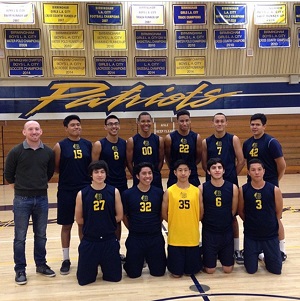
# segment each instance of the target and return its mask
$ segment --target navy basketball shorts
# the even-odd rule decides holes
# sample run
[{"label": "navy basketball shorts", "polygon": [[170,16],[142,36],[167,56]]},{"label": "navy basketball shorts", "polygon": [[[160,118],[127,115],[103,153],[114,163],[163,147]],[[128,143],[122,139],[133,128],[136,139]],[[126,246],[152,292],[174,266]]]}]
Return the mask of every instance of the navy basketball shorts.
[{"label": "navy basketball shorts", "polygon": [[77,190],[71,191],[59,189],[57,192],[57,224],[64,225],[70,225],[74,223],[76,199],[78,192]]}]

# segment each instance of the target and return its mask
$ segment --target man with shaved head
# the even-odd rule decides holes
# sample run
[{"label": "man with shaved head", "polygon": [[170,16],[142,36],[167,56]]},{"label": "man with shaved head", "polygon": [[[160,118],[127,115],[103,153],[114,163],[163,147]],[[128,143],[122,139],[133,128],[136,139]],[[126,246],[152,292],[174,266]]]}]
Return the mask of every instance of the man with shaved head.
[{"label": "man with shaved head", "polygon": [[29,121],[25,123],[22,133],[25,137],[24,141],[12,148],[8,154],[5,164],[4,176],[7,181],[14,189],[13,211],[15,228],[14,231],[14,240],[13,247],[14,251],[15,273],[15,282],[20,285],[27,283],[26,270],[25,243],[30,218],[31,216],[34,235],[34,258],[36,266],[36,272],[49,277],[55,276],[55,272],[46,264],[46,231],[48,219],[48,198],[47,194],[48,182],[54,174],[54,153],[52,149],[43,144],[40,138],[43,133],[39,123],[35,121]]}]

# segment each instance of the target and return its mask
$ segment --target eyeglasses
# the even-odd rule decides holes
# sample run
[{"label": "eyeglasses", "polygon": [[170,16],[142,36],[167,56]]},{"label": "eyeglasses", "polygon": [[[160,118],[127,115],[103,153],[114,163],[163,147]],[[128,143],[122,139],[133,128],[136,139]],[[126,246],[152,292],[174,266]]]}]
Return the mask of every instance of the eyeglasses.
[{"label": "eyeglasses", "polygon": [[115,126],[119,126],[120,123],[118,122],[113,122],[115,123],[109,122],[111,123],[107,123],[106,126],[110,127]]}]

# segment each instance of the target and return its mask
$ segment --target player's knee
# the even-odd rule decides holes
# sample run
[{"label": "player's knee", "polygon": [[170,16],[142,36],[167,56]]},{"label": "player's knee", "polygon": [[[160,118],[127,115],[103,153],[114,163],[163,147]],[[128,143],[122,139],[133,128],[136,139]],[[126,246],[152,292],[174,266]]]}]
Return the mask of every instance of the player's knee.
[{"label": "player's knee", "polygon": [[223,272],[226,273],[231,273],[233,270],[233,266],[222,266]]},{"label": "player's knee", "polygon": [[204,268],[206,273],[211,274],[213,274],[215,272],[216,268],[208,268],[206,267]]}]

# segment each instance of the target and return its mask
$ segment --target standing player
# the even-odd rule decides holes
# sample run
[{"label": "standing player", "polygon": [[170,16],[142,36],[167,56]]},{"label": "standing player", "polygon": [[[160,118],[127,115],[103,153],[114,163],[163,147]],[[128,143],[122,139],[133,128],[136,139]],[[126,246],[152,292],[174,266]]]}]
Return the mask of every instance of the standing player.
[{"label": "standing player", "polygon": [[[203,169],[206,173],[206,178],[207,182],[210,178],[210,175],[207,169],[207,163],[210,158],[221,158],[225,171],[223,176],[224,180],[228,181],[238,186],[238,179],[237,175],[240,173],[244,166],[245,162],[241,145],[240,140],[236,135],[233,135],[226,132],[227,122],[227,117],[222,113],[216,113],[213,118],[214,134],[207,138],[202,141],[202,165]],[[234,243],[234,253],[237,264],[243,264],[243,257],[242,252],[239,248],[239,228],[238,221],[235,215],[233,219]]]},{"label": "standing player", "polygon": [[[68,137],[54,145],[55,161],[55,170],[59,175],[57,198],[57,223],[62,225],[61,232],[61,241],[63,256],[63,262],[60,270],[60,274],[65,275],[69,274],[71,265],[69,253],[71,235],[71,231],[74,221],[76,198],[78,191],[90,183],[90,179],[88,175],[88,166],[91,161],[91,157],[92,143],[85,139],[81,138],[81,119],[76,115],[69,115],[64,119],[63,123]],[[82,233],[79,227],[79,236],[81,239]]]},{"label": "standing player", "polygon": [[153,122],[151,115],[147,112],[143,112],[139,114],[137,123],[139,127],[139,133],[134,136],[129,138],[127,142],[127,147],[126,151],[127,155],[127,162],[128,168],[130,172],[133,177],[133,184],[137,186],[138,180],[133,173],[133,167],[138,164],[142,162],[148,162],[152,164],[154,168],[153,171],[153,180],[152,185],[153,185],[159,188],[162,188],[161,170],[163,165],[164,155],[164,145],[163,138],[151,132],[151,129]]},{"label": "standing player", "polygon": [[161,210],[163,195],[163,190],[152,185],[153,175],[153,165],[147,162],[136,164],[133,172],[140,182],[136,185],[122,193],[122,199],[124,210],[123,222],[129,230],[129,234],[126,243],[127,252],[124,267],[127,274],[130,278],[136,278],[141,276],[145,259],[148,264],[149,270],[152,276],[162,276],[165,274],[166,266],[165,241],[162,235],[161,226],[162,223]]},{"label": "standing player", "polygon": [[175,162],[173,166],[175,175],[177,179],[177,183],[174,184],[166,190],[163,197],[162,214],[163,218],[168,222],[168,250],[167,267],[171,274],[176,278],[180,277],[184,274],[196,274],[202,269],[202,262],[200,254],[199,242],[200,238],[199,223],[203,215],[203,208],[202,197],[199,188],[189,183],[189,178],[191,171],[189,165],[182,159]]},{"label": "standing player", "polygon": [[[255,158],[261,160],[264,165],[265,169],[264,180],[273,184],[279,188],[279,182],[282,178],[285,172],[286,164],[283,154],[281,145],[275,138],[265,133],[265,130],[267,121],[267,117],[263,113],[258,113],[251,116],[250,121],[250,126],[253,136],[244,142],[243,147],[243,152],[245,159],[249,162],[250,160]],[[287,257],[285,249],[285,237],[283,225],[280,219],[279,224],[279,235],[280,247],[283,263]],[[262,255],[260,255],[260,259],[262,259]]]},{"label": "standing player", "polygon": [[202,220],[202,238],[203,264],[207,273],[214,273],[216,268],[217,258],[219,258],[224,272],[228,273],[232,272],[234,264],[233,253],[234,255],[234,246],[232,220],[236,213],[238,204],[238,187],[234,184],[223,179],[223,174],[225,173],[225,169],[223,163],[220,158],[212,158],[207,161],[207,172],[211,177],[211,179],[200,186],[200,190],[202,191],[203,199],[204,214]]},{"label": "standing player", "polygon": [[103,274],[103,280],[114,282],[120,281],[122,277],[122,271],[121,260],[119,254],[120,245],[115,235],[117,223],[121,221],[123,217],[123,208],[119,192],[115,187],[105,183],[106,176],[108,173],[108,166],[105,161],[102,160],[93,162],[88,166],[89,174],[92,178],[92,184],[87,186],[78,193],[76,200],[76,209],[75,214],[78,225],[82,227],[83,236],[78,249],[79,254],[78,261],[77,277],[79,285],[85,285],[96,281],[98,270],[100,264]]},{"label": "standing player", "polygon": [[244,222],[244,264],[248,273],[252,274],[256,272],[258,268],[258,256],[263,250],[266,269],[270,272],[276,274],[281,274],[282,266],[282,259],[279,246],[278,233],[278,226],[282,213],[283,202],[281,192],[279,188],[271,183],[264,180],[263,178],[265,171],[263,163],[258,159],[252,159],[247,164],[248,170],[248,174],[251,180],[240,188],[239,195],[239,202],[238,211],[240,216]]},{"label": "standing player", "polygon": [[186,110],[182,110],[177,113],[178,128],[179,129],[167,135],[165,139],[165,159],[168,166],[170,170],[169,173],[169,177],[167,183],[167,187],[169,187],[177,182],[176,177],[174,173],[175,168],[174,167],[175,162],[180,159],[184,159],[188,163],[191,168],[191,174],[189,178],[189,182],[195,186],[198,187],[200,184],[199,178],[197,170],[197,166],[201,160],[201,140],[200,135],[192,131],[191,130],[191,124],[190,113]]},{"label": "standing player", "polygon": [[[92,153],[92,160],[95,161],[99,160],[103,160],[110,166],[110,171],[106,178],[106,183],[115,187],[119,190],[120,194],[128,188],[125,167],[126,169],[126,141],[119,137],[120,121],[118,117],[114,115],[111,115],[106,118],[104,123],[105,125],[104,127],[107,132],[106,137],[102,139],[97,141],[93,144]],[[116,235],[119,242],[121,238],[121,222],[118,222],[117,227]],[[124,263],[125,260],[125,256],[120,253],[121,259]]]}]

